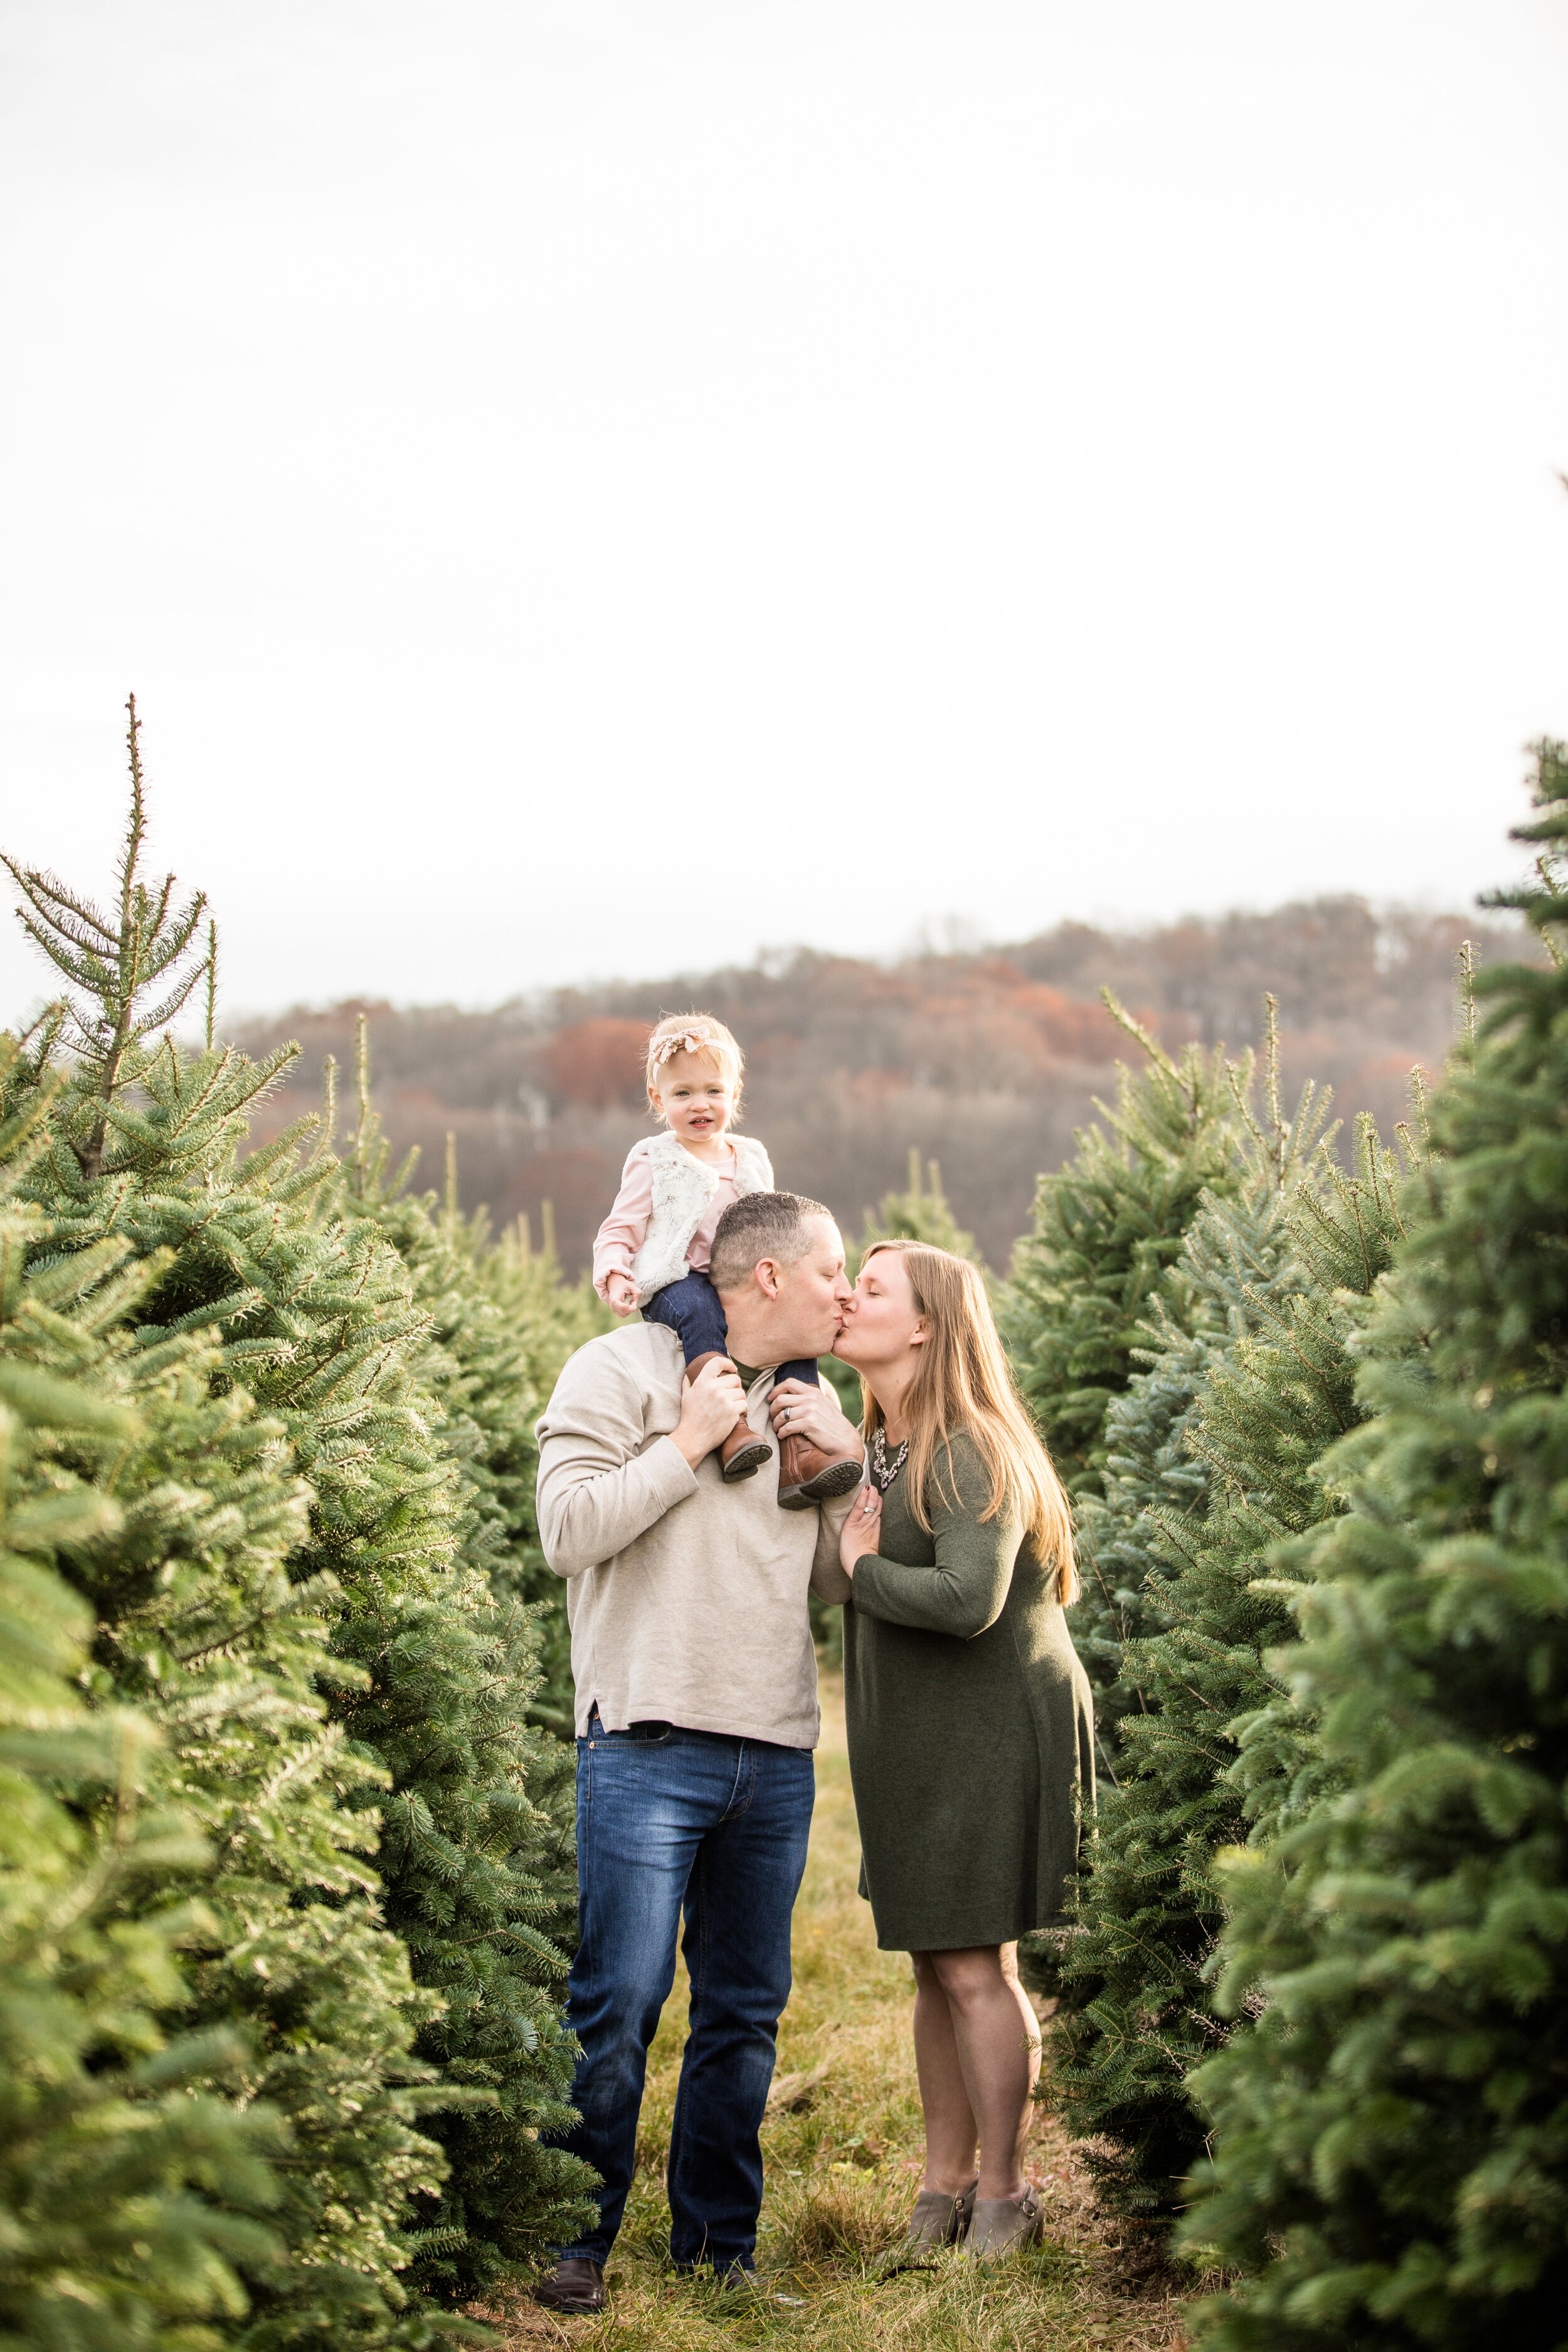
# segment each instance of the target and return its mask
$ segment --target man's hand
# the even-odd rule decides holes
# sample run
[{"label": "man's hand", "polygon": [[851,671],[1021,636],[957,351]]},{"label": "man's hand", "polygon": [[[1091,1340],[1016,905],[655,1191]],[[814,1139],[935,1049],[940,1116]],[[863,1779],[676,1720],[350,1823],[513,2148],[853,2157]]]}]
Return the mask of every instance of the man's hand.
[{"label": "man's hand", "polygon": [[883,1498],[875,1486],[868,1482],[857,1496],[840,1531],[839,1545],[841,1563],[846,1574],[852,1580],[856,1564],[861,1558],[877,1551],[879,1540]]},{"label": "man's hand", "polygon": [[605,1300],[615,1313],[620,1316],[627,1315],[636,1309],[639,1302],[640,1293],[629,1276],[622,1272],[614,1272],[608,1276],[605,1286]]},{"label": "man's hand", "polygon": [[769,1410],[776,1436],[802,1435],[834,1458],[862,1454],[863,1438],[843,1413],[832,1389],[792,1379],[776,1384],[769,1397]]},{"label": "man's hand", "polygon": [[745,1410],[745,1393],[733,1364],[726,1358],[709,1362],[695,1381],[685,1383],[679,1423],[671,1434],[673,1441],[693,1469],[727,1437]]}]

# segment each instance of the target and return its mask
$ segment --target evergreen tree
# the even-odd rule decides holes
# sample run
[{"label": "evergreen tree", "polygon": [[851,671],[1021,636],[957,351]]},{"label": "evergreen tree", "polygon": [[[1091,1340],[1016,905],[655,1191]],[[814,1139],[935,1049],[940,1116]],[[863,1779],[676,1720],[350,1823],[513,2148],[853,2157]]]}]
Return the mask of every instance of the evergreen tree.
[{"label": "evergreen tree", "polygon": [[[252,1310],[226,1193],[246,1108],[271,1074],[209,1052],[185,1062],[167,1039],[154,1048],[141,976],[149,976],[161,1014],[190,993],[168,940],[191,943],[190,908],[174,913],[171,882],[149,892],[138,875],[144,825],[133,714],[132,801],[116,919],[106,920],[47,877],[19,875],[34,938],[53,939],[72,992],[61,1013],[77,1058],[54,1107],[50,1150],[27,1171],[24,1185],[44,1214],[10,1343],[45,1376],[70,1370],[81,1343],[57,1320],[63,1303],[99,1337],[100,1381],[138,1413],[135,1447],[75,1441],[61,1459],[74,1477],[112,1486],[116,1509],[100,1537],[62,1549],[58,1563],[95,1614],[93,1694],[101,1705],[136,1705],[160,1730],[173,1788],[218,1858],[207,1897],[212,1936],[195,1945],[181,2025],[244,2034],[251,2055],[237,2092],[276,2106],[290,2133],[277,2223],[288,2259],[251,2280],[254,2308],[239,2339],[263,2352],[331,2330],[342,2340],[416,2346],[431,2339],[401,2284],[409,2196],[436,2190],[444,2168],[438,2149],[416,2126],[433,2072],[411,2054],[415,2032],[436,2004],[413,1990],[405,1948],[382,1922],[370,1861],[385,1769],[328,1723],[323,1685],[342,1698],[364,1675],[333,1659],[325,1615],[342,1607],[337,1581],[310,1562],[311,1495],[296,1466],[304,1421],[259,1415],[243,1376],[276,1374],[294,1350],[249,1334],[223,1347],[214,1328]],[[342,1303],[366,1286],[364,1265],[335,1270],[295,1248],[289,1276],[318,1304],[324,1286]],[[247,1170],[243,1219],[278,1245],[289,1230],[282,1206],[261,1194],[253,1162]],[[213,1270],[204,1299],[187,1270],[199,1251]]]},{"label": "evergreen tree", "polygon": [[563,1276],[554,1248],[552,1221],[546,1219],[543,1249],[533,1248],[526,1217],[492,1240],[482,1210],[465,1222],[457,1213],[454,1186],[449,1183],[446,1230],[468,1258],[480,1292],[499,1318],[509,1349],[515,1351],[519,1385],[504,1414],[489,1416],[489,1462],[502,1486],[507,1521],[505,1555],[491,1570],[499,1588],[534,1609],[540,1687],[529,1709],[533,1718],[569,1739],[574,1727],[574,1698],[563,1581],[548,1568],[540,1544],[535,1503],[538,1455],[535,1423],[568,1357],[590,1339],[613,1327],[614,1318],[595,1295],[586,1274],[570,1285]]},{"label": "evergreen tree", "polygon": [[1174,1261],[1205,1192],[1231,1188],[1234,1100],[1223,1052],[1187,1047],[1178,1063],[1106,993],[1109,1007],[1146,1055],[1137,1074],[1120,1066],[1116,1108],[1096,1103],[1101,1119],[1076,1136],[1076,1155],[1059,1170],[1039,1178],[1029,1233],[1019,1242],[998,1307],[1018,1378],[1062,1478],[1075,1496],[1100,1492],[1104,1464],[1103,1425],[1110,1400],[1127,1388],[1142,1322],[1163,1275]]},{"label": "evergreen tree", "polygon": [[858,1246],[850,1245],[854,1271],[872,1243],[899,1237],[921,1242],[979,1263],[973,1236],[960,1227],[943,1190],[940,1166],[934,1159],[928,1162],[923,1176],[919,1149],[909,1147],[909,1182],[904,1192],[892,1191],[884,1195],[876,1211],[866,1210],[864,1235]]},{"label": "evergreen tree", "polygon": [[[1103,1495],[1108,1462],[1107,1413],[1131,1381],[1149,1335],[1143,1327],[1205,1192],[1223,1195],[1234,1186],[1236,1111],[1233,1075],[1222,1052],[1190,1047],[1175,1061],[1107,994],[1110,1008],[1145,1053],[1138,1073],[1121,1068],[1115,1109],[1099,1104],[1102,1120],[1079,1134],[1073,1159],[1038,1181],[1031,1231],[1017,1244],[1008,1279],[997,1291],[998,1318],[1019,1380],[1058,1468],[1079,1508],[1082,1594],[1073,1612],[1073,1637],[1100,1702],[1115,1687],[1123,1643],[1136,1628],[1142,1592],[1121,1559],[1100,1560],[1101,1526],[1091,1507]],[[1102,1739],[1102,1761],[1115,1770]]]},{"label": "evergreen tree", "polygon": [[[205,1906],[189,1897],[214,1863],[189,1814],[160,1802],[149,1784],[163,1777],[154,1727],[130,1709],[90,1711],[82,1696],[91,1614],[53,1570],[58,1550],[111,1538],[121,1517],[116,1499],[63,1466],[72,1445],[136,1446],[138,1420],[95,1382],[100,1341],[65,1288],[27,1280],[26,1262],[48,1238],[46,1220],[16,1199],[16,1184],[47,1116],[48,1088],[32,1087],[0,1125],[0,2337],[21,2352],[197,2352],[219,2340],[205,2323],[241,2320],[248,2304],[239,2272],[272,2263],[277,2242],[257,2217],[278,2200],[278,2131],[267,2109],[213,2094],[213,2079],[238,2070],[244,2053],[232,2034],[169,2034],[165,2021],[185,2000],[180,1950],[205,1930]],[[68,1360],[65,1375],[45,1372],[15,1345],[19,1325],[47,1318]],[[17,1057],[15,1040],[0,1041],[0,1084],[9,1087]]]},{"label": "evergreen tree", "polygon": [[[1102,1493],[1083,1497],[1079,1504],[1080,1544],[1094,1578],[1089,1605],[1074,1609],[1073,1641],[1095,1689],[1095,1723],[1101,1769],[1112,1788],[1120,1776],[1119,1736],[1122,1716],[1143,1704],[1136,1685],[1123,1675],[1128,1643],[1160,1631],[1166,1622],[1151,1585],[1163,1565],[1158,1545],[1161,1517],[1173,1512],[1201,1516],[1207,1499],[1208,1468],[1189,1451],[1186,1437],[1208,1371],[1234,1336],[1215,1301],[1188,1289],[1177,1299],[1158,1294],[1151,1303],[1142,1346],[1132,1350],[1133,1373],[1128,1387],[1111,1400],[1106,1416]],[[1166,1290],[1178,1280],[1181,1262],[1166,1277]]]},{"label": "evergreen tree", "polygon": [[1552,954],[1552,967],[1502,966],[1479,982],[1486,1020],[1433,1106],[1434,1160],[1416,1187],[1411,1229],[1382,1291],[1359,1389],[1373,1417],[1331,1454],[1323,1474],[1349,1507],[1300,1550],[1302,1643],[1289,1656],[1289,1683],[1343,1783],[1265,1851],[1227,1859],[1224,1994],[1265,2008],[1257,2026],[1204,2068],[1194,2085],[1216,2125],[1216,2160],[1199,2179],[1189,2242],[1257,2273],[1199,2315],[1206,2347],[1454,2352],[1561,2345],[1568,2277],[1568,745],[1538,746],[1538,820],[1523,836],[1544,845],[1541,887],[1518,898]]},{"label": "evergreen tree", "polygon": [[[1267,1655],[1292,1629],[1285,1597],[1262,1570],[1279,1539],[1319,1519],[1328,1506],[1311,1473],[1317,1456],[1356,1419],[1349,1340],[1395,1230],[1394,1171],[1368,1124],[1360,1138],[1355,1175],[1346,1178],[1314,1143],[1319,1120],[1309,1097],[1289,1129],[1277,1116],[1252,1132],[1240,1189],[1227,1201],[1208,1201],[1189,1234],[1173,1295],[1186,1299],[1185,1324],[1140,1381],[1151,1391],[1149,1419],[1167,1431],[1146,1484],[1121,1476],[1132,1516],[1121,1538],[1127,1554],[1145,1556],[1151,1607],[1164,1623],[1128,1647],[1121,1675],[1131,1702],[1122,1722],[1117,1785],[1103,1799],[1065,1976],[1083,2007],[1068,2014],[1060,2087],[1076,2130],[1100,2143],[1094,2164],[1111,2200],[1143,2216],[1168,2212],[1205,2137],[1184,2079],[1226,2032],[1205,1979],[1221,1918],[1213,1870],[1215,1850],[1247,1834],[1249,1811],[1278,1809],[1265,1761],[1279,1774],[1287,1759],[1278,1737],[1238,1759],[1240,1719],[1263,1714],[1276,1691]],[[1179,1442],[1202,1480],[1184,1496],[1173,1456]]]},{"label": "evergreen tree", "polygon": [[[132,1556],[67,1563],[97,1612],[106,1696],[132,1696],[206,1748],[182,1768],[203,1801],[239,1814],[224,1834],[257,1845],[236,1867],[275,1886],[265,1923],[238,1901],[201,1979],[215,2015],[244,2008],[260,2047],[258,2088],[282,2110],[302,2151],[289,2173],[288,2267],[263,2284],[245,2341],[259,2351],[297,2340],[419,2344],[439,2325],[398,2281],[412,2252],[458,2293],[571,2216],[578,2175],[530,2138],[518,2066],[501,2087],[472,2077],[468,2051],[440,2071],[409,2047],[480,1979],[496,2003],[483,2031],[527,2048],[534,2119],[557,2119],[568,2056],[542,1984],[562,1964],[535,1923],[550,1895],[515,1865],[521,1842],[559,1837],[539,1822],[521,1778],[528,1683],[517,1643],[500,1643],[494,1592],[464,1548],[487,1523],[470,1425],[454,1423],[424,1375],[437,1370],[431,1320],[379,1216],[320,1139],[306,1158],[300,1127],[241,1161],[248,1111],[289,1055],[258,1065],[213,1045],[213,939],[205,943],[208,1045],[193,1055],[153,1034],[188,993],[196,923],[139,878],[143,823],[134,711],[132,718],[132,806],[116,918],[104,919],[49,877],[18,870],[28,927],[67,981],[74,1066],[56,1114],[57,1145],[28,1181],[54,1224],[54,1246],[91,1265],[110,1244],[140,1286],[136,1362],[188,1419]],[[489,2217],[413,2124],[435,2106],[447,2130],[482,2108],[507,2115],[521,2157],[507,2213]],[[325,1817],[274,1848],[275,1823],[247,1814],[245,1775],[222,1749],[228,1707],[251,1712],[260,1787],[270,1803],[317,1801]],[[445,2195],[437,2228],[410,2238],[410,2199]],[[216,1705],[180,1678],[230,1670],[235,1688]],[[214,1564],[219,1582],[185,1591],[166,1562]],[[278,1939],[253,1957],[245,1940],[265,1927]],[[379,1828],[381,1897],[368,1861]],[[154,1669],[174,1687],[143,1689]]]},{"label": "evergreen tree", "polygon": [[[484,1228],[459,1217],[452,1168],[444,1205],[389,1175],[387,1150],[371,1105],[367,1043],[361,1031],[358,1127],[338,1180],[345,1207],[374,1223],[395,1245],[429,1325],[416,1361],[421,1386],[440,1408],[435,1434],[458,1479],[452,1586],[462,1577],[471,1601],[467,1619],[445,1608],[437,1624],[445,1681],[459,1704],[431,1709],[427,1666],[375,1681],[376,1706],[355,1727],[416,1801],[384,1807],[381,1855],[389,1918],[407,1940],[419,1982],[439,1989],[445,2007],[421,2033],[419,2051],[438,2063],[442,2081],[484,2095],[434,2123],[450,2162],[449,2180],[426,2231],[419,2275],[448,2294],[470,2298],[542,2246],[542,2224],[572,2225],[572,2199],[590,2184],[584,2167],[539,2145],[539,2136],[568,2121],[574,2052],[559,2012],[566,1960],[552,1937],[574,1913],[574,1754],[529,1726],[529,1707],[539,1680],[536,1604],[524,1600],[537,1533],[532,1513],[533,1421],[540,1407],[522,1339],[479,1277]],[[374,1666],[392,1629],[382,1623],[362,1653]]]}]

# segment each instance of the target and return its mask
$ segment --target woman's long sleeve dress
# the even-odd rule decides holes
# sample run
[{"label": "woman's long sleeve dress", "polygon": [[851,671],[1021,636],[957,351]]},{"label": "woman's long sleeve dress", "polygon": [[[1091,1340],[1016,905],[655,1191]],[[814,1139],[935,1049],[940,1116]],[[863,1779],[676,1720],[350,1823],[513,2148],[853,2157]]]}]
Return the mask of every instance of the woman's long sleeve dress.
[{"label": "woman's long sleeve dress", "polygon": [[846,1695],[850,1766],[863,1851],[862,1892],[870,1899],[880,1948],[915,1951],[996,1945],[1060,1921],[1065,1882],[1076,1866],[1080,1815],[1093,1801],[1092,1698],[1056,1593],[1056,1572],[1042,1563],[1007,1506],[989,1523],[980,1518],[989,1485],[970,1438],[959,1432],[951,1443],[955,1501],[928,1496],[929,1535],[915,1521],[901,1474],[885,1494],[879,1552],[858,1561],[845,1613]]}]

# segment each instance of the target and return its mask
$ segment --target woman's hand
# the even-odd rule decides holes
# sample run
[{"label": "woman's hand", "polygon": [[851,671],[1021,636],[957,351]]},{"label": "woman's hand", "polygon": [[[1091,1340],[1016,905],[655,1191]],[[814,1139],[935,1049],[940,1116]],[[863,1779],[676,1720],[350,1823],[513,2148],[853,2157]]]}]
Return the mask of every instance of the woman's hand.
[{"label": "woman's hand", "polygon": [[843,1413],[832,1389],[792,1379],[777,1383],[770,1393],[769,1410],[774,1433],[781,1440],[785,1436],[803,1436],[832,1457],[862,1454],[862,1437]]},{"label": "woman's hand", "polygon": [[639,1302],[638,1287],[626,1273],[615,1272],[608,1276],[605,1286],[605,1301],[616,1314],[625,1316],[635,1310]]},{"label": "woman's hand", "polygon": [[847,1576],[852,1580],[857,1560],[878,1550],[882,1514],[882,1496],[874,1486],[868,1482],[860,1490],[841,1529],[839,1542],[841,1564]]}]

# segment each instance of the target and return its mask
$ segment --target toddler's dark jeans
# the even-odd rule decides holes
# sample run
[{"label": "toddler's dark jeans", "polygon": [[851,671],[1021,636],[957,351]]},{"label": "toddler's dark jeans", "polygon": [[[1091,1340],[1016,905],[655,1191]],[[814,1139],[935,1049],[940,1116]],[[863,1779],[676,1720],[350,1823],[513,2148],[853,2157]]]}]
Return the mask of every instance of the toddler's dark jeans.
[{"label": "toddler's dark jeans", "polygon": [[[693,1272],[666,1286],[642,1304],[643,1319],[671,1328],[680,1340],[688,1366],[709,1352],[728,1353],[727,1324],[719,1297],[706,1273]],[[795,1379],[813,1384],[820,1384],[816,1360],[794,1360],[778,1367],[774,1381]]]}]

